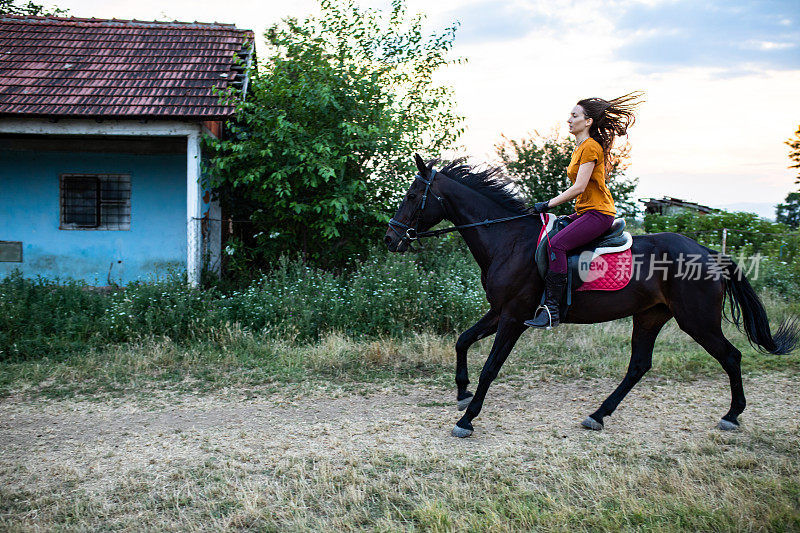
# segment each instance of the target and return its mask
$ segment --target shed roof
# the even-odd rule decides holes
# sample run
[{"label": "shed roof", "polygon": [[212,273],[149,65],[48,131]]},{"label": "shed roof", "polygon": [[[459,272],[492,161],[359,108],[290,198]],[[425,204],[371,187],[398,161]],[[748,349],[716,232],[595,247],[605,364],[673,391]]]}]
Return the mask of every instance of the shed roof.
[{"label": "shed roof", "polygon": [[2,15],[0,19],[0,115],[114,118],[183,118],[203,120],[221,119],[233,114],[234,107],[220,103],[213,87],[242,86],[245,82],[243,68],[234,61],[237,55],[247,61],[252,58],[254,38],[253,31],[239,29],[229,24],[158,22]]},{"label": "shed roof", "polygon": [[660,199],[653,198],[639,200],[644,203],[646,211],[658,210],[659,208],[672,206],[673,207],[685,208],[697,211],[704,214],[720,211],[719,209],[714,208],[701,204],[673,197],[664,196]]}]

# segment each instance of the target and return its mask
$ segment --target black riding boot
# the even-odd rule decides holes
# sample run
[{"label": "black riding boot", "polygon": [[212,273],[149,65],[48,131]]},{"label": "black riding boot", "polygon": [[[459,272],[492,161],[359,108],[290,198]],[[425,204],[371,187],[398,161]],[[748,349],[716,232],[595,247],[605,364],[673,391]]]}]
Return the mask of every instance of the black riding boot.
[{"label": "black riding boot", "polygon": [[537,309],[538,313],[534,319],[525,321],[524,324],[530,327],[550,329],[559,325],[560,313],[560,305],[563,300],[567,279],[567,273],[558,273],[548,270],[545,276],[545,288],[546,296],[544,305]]}]

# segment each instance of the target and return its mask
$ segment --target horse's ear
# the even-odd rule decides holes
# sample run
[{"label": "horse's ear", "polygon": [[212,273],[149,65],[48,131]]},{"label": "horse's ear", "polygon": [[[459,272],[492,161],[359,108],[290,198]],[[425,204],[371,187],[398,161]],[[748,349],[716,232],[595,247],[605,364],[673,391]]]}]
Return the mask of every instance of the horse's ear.
[{"label": "horse's ear", "polygon": [[414,155],[416,165],[421,177],[428,177],[430,174],[430,169],[426,166],[424,162],[418,153],[415,153],[415,157]]}]

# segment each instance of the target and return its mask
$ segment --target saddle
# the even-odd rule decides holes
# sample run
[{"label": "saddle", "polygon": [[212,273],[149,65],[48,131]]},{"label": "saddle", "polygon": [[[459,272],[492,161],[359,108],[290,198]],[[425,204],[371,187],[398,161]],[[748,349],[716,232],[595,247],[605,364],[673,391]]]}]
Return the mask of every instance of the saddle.
[{"label": "saddle", "polygon": [[[625,230],[626,224],[624,219],[618,217],[604,234],[584,245],[571,251],[567,255],[568,270],[567,275],[566,306],[562,305],[562,318],[565,316],[572,299],[572,292],[580,290],[586,281],[592,279],[591,273],[599,262],[605,264],[605,261],[596,261],[600,256],[619,257],[609,255],[630,250],[633,242],[631,234]],[[535,262],[540,275],[543,279],[549,267],[548,253],[549,254],[548,238],[552,239],[558,232],[566,227],[572,221],[566,217],[559,218],[551,213],[542,214],[543,227],[538,239],[535,255]],[[614,287],[607,289],[598,288],[593,280],[586,285],[597,290],[614,290]],[[541,300],[544,301],[544,293]]]}]

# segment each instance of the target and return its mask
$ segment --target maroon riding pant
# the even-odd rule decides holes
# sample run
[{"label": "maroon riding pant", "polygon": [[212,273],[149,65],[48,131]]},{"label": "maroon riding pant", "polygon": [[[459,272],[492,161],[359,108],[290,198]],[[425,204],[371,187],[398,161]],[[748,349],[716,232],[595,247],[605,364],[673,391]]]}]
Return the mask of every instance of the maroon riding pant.
[{"label": "maroon riding pant", "polygon": [[567,252],[589,242],[598,237],[610,228],[615,218],[614,216],[601,213],[595,210],[588,210],[581,214],[574,213],[568,216],[572,221],[569,225],[550,239],[551,252],[556,256],[550,255],[549,268],[556,273],[567,273]]}]

